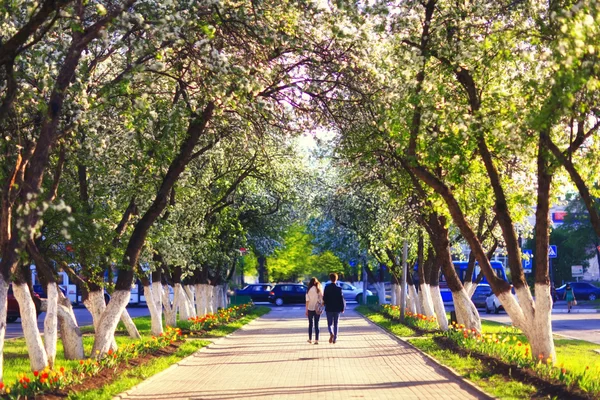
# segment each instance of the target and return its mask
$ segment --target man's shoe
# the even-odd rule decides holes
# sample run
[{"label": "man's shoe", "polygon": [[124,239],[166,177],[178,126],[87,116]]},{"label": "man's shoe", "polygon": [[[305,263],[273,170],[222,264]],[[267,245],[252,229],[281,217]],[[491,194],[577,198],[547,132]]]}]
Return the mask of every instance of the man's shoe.
[{"label": "man's shoe", "polygon": [[330,334],[329,343],[333,343],[334,339],[334,335],[332,334]]}]

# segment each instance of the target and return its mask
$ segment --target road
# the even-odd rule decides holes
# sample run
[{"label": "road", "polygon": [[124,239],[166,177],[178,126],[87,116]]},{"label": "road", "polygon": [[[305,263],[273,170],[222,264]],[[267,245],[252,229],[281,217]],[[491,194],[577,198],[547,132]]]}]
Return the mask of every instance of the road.
[{"label": "road", "polygon": [[[92,325],[92,317],[86,308],[75,308],[74,312],[79,325],[80,326]],[[14,323],[8,323],[7,326],[6,338],[23,337],[22,327],[19,319]],[[129,307],[128,311],[132,317],[144,316],[149,315],[149,311],[147,307]],[[38,318],[38,327],[43,333],[43,328],[45,313],[42,313]]]},{"label": "road", "polygon": [[[600,344],[600,313],[590,314],[581,313],[579,314],[552,314],[552,320],[553,332],[567,337],[584,340],[595,343]],[[484,311],[481,315],[482,319],[486,319],[507,324],[510,324],[510,319],[507,314],[503,313],[499,314],[485,314]]]}]

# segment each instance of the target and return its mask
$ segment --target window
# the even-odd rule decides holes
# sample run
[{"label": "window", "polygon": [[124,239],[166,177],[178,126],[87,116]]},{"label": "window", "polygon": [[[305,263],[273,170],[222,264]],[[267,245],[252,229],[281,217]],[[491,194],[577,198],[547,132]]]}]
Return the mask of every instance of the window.
[{"label": "window", "polygon": [[281,291],[286,292],[291,292],[293,289],[294,288],[290,285],[283,285],[285,286],[281,286]]},{"label": "window", "polygon": [[252,289],[253,292],[260,292],[264,291],[263,286],[254,286]]},{"label": "window", "polygon": [[306,291],[304,286],[296,286],[296,291],[298,292],[302,292],[302,293]]},{"label": "window", "polygon": [[343,285],[342,283],[342,290],[353,290],[353,288],[349,285],[344,283]]}]

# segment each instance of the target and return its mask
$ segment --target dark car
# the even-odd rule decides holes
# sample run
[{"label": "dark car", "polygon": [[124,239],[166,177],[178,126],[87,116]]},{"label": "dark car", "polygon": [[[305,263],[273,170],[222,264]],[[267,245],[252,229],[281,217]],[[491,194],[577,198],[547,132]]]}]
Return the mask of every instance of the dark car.
[{"label": "dark car", "polygon": [[[576,300],[595,300],[600,297],[600,288],[586,282],[571,282],[569,283],[573,291]],[[565,298],[565,290],[566,284],[556,289],[557,294],[561,300]]]},{"label": "dark car", "polygon": [[253,302],[265,302],[269,301],[269,295],[274,285],[270,283],[259,283],[257,284],[250,284],[246,286],[242,289],[237,289],[235,292],[236,295],[245,295],[250,297]]},{"label": "dark car", "polygon": [[285,303],[305,303],[306,297],[307,288],[304,284],[288,283],[284,283],[280,284],[276,284],[269,294],[269,301],[279,306],[283,305]]},{"label": "dark car", "polygon": [[486,300],[492,293],[491,287],[487,284],[479,284],[475,290],[472,296],[472,301],[477,308],[486,308]]},{"label": "dark car", "polygon": [[[47,296],[46,292],[44,288],[41,284],[37,284],[33,285],[33,291],[38,294],[40,298],[45,299],[43,298],[47,298]],[[59,291],[60,289],[65,296],[66,298],[66,289],[62,288],[64,287],[59,286]]]},{"label": "dark car", "polygon": [[[10,323],[15,322],[20,316],[20,312],[19,305],[13,293],[12,286],[13,285],[9,285],[8,291],[7,302],[7,322]],[[39,295],[36,293],[34,293],[33,298],[36,309],[37,316],[41,313],[40,310],[41,303]]]}]

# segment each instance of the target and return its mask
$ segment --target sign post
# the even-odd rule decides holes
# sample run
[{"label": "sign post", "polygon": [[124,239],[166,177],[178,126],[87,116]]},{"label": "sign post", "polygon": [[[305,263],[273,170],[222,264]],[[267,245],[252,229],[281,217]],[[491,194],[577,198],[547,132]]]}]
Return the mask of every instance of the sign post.
[{"label": "sign post", "polygon": [[557,246],[555,245],[549,245],[548,250],[549,264],[550,282],[552,283],[554,282],[553,277],[553,264],[552,260],[557,257]]},{"label": "sign post", "polygon": [[407,268],[408,246],[407,241],[404,242],[403,253],[402,275],[401,284],[401,296],[400,315],[400,319],[403,323],[405,318],[406,298],[407,292],[406,281]]}]

